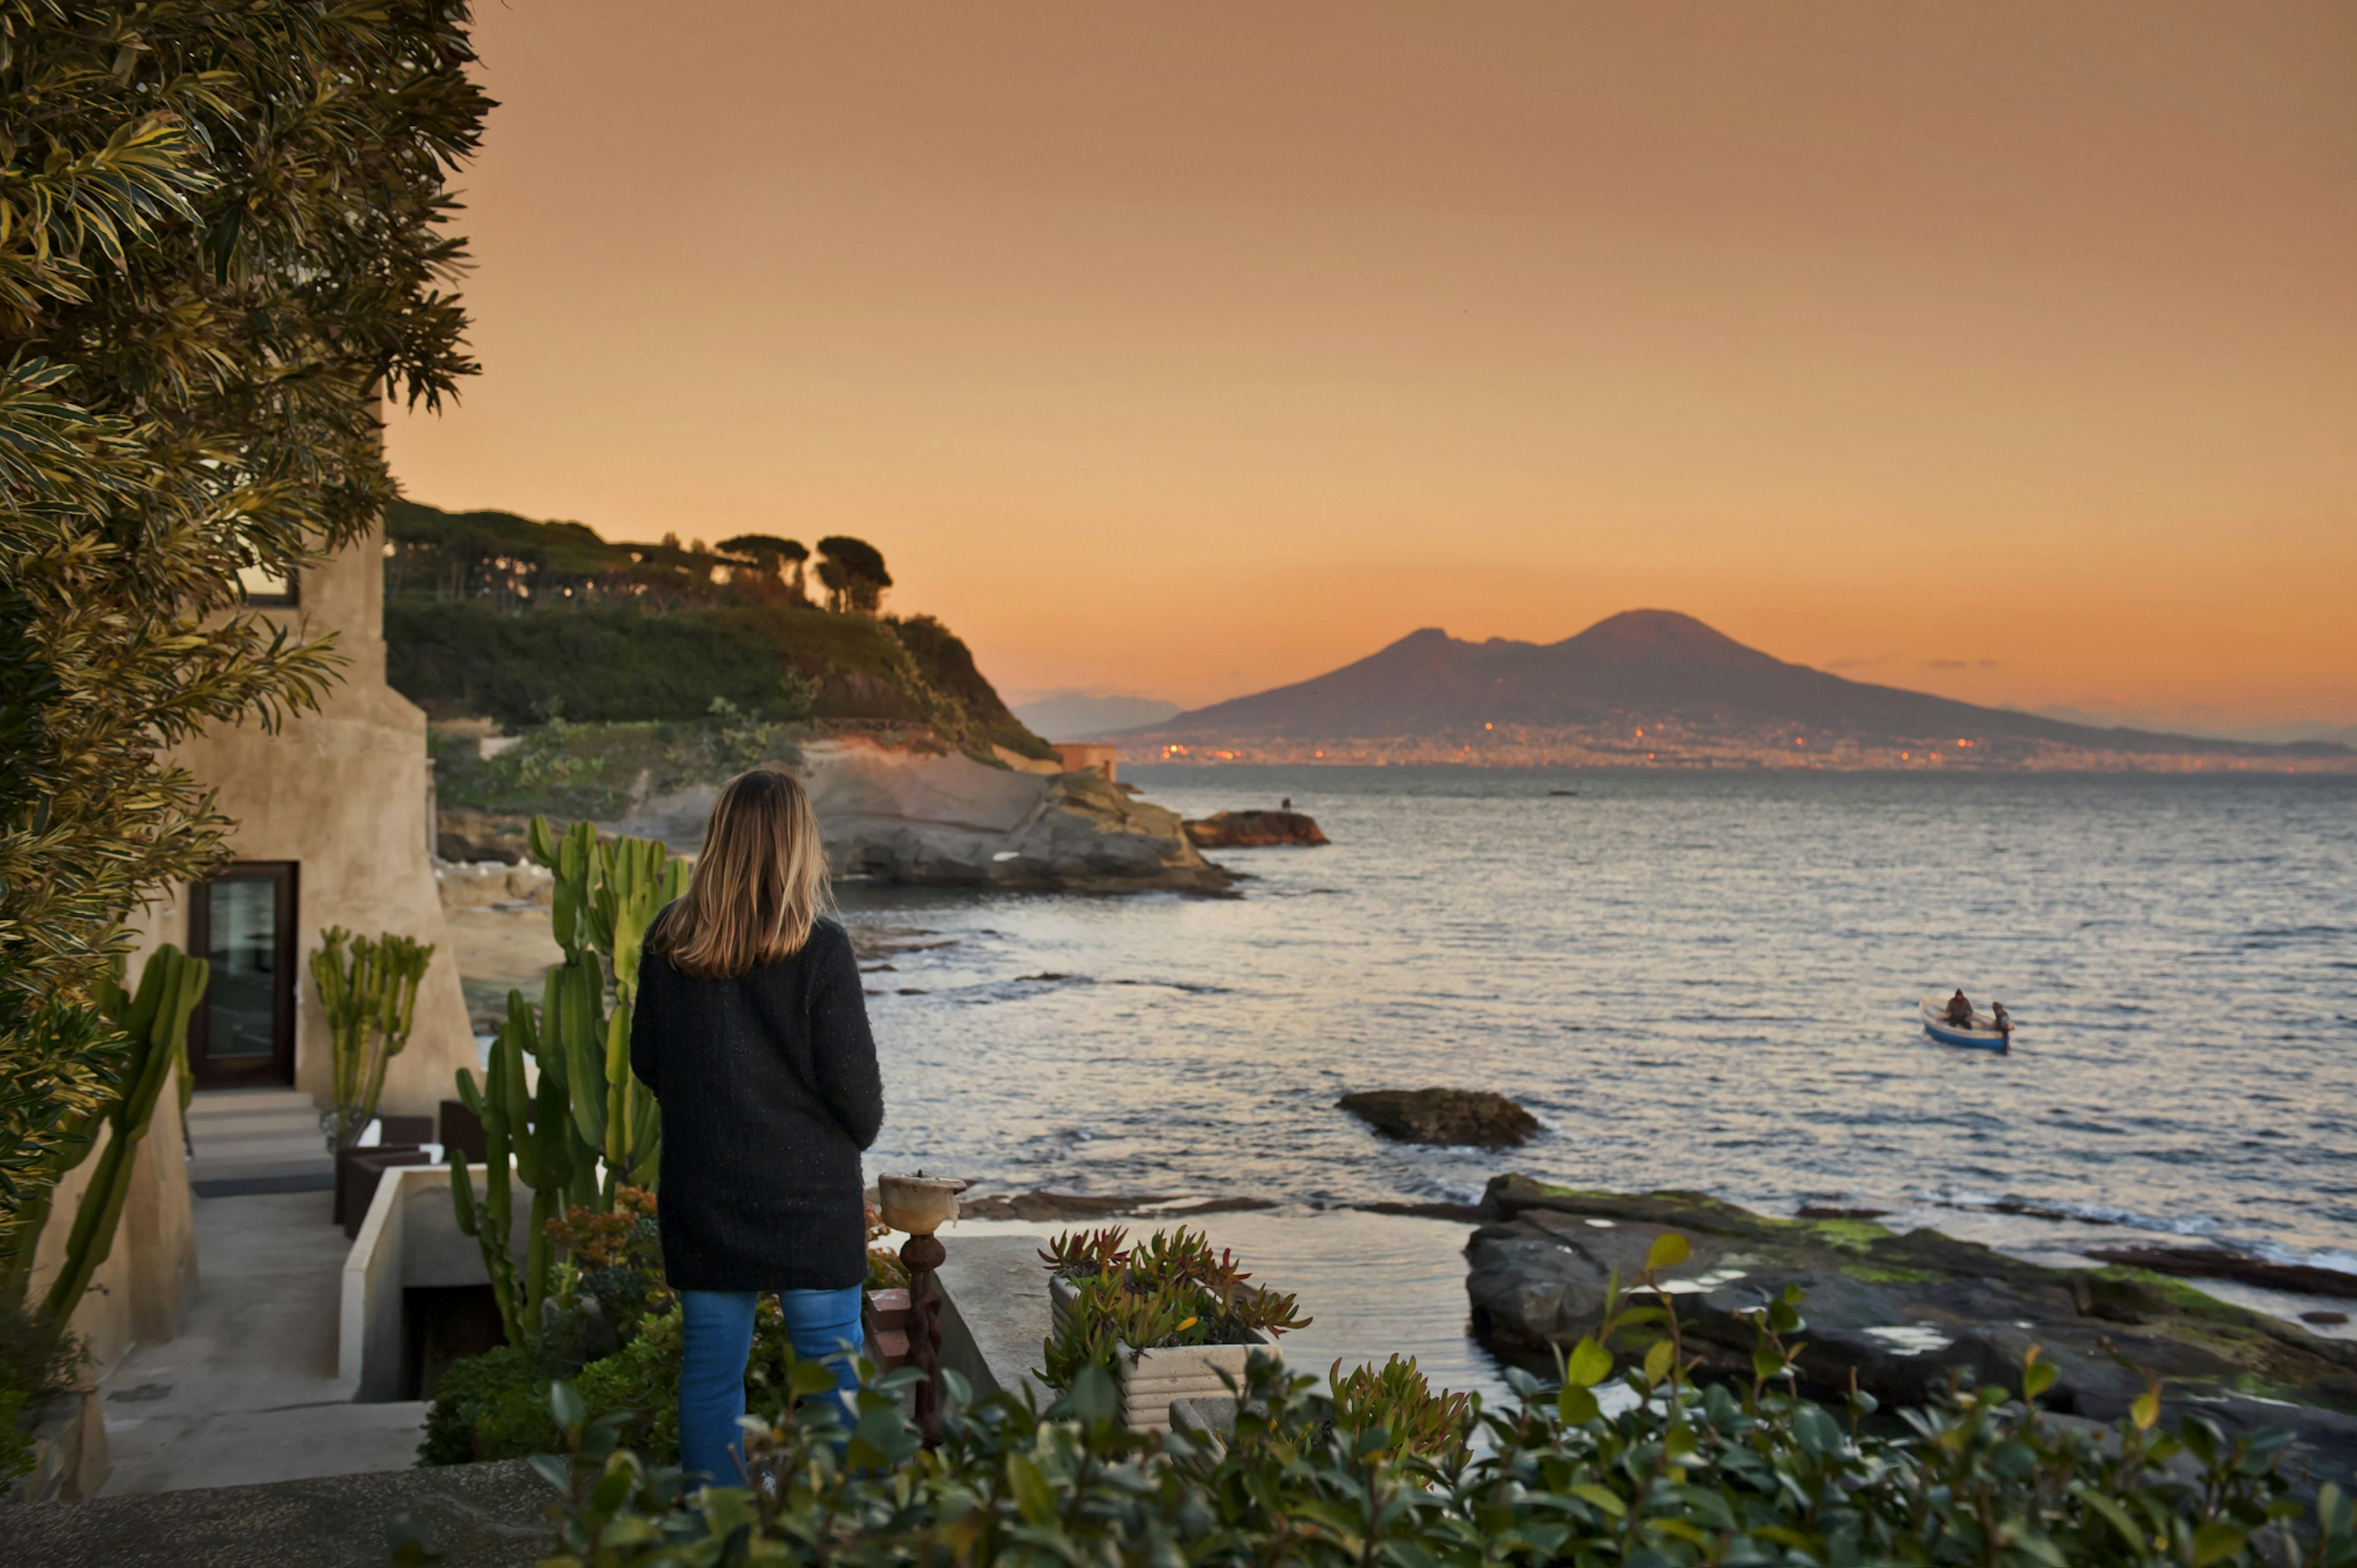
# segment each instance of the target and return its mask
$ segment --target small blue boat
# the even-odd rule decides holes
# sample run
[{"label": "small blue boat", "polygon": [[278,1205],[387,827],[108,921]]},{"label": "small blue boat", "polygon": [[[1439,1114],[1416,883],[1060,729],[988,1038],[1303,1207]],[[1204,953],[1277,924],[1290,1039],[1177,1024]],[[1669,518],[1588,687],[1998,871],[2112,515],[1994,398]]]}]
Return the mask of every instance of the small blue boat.
[{"label": "small blue boat", "polygon": [[2008,1052],[2011,1029],[2000,1029],[1994,1015],[1975,1011],[1970,1026],[1960,1026],[1947,1021],[1945,998],[1929,994],[1921,1000],[1921,1018],[1926,1034],[1943,1044],[2004,1054]]}]

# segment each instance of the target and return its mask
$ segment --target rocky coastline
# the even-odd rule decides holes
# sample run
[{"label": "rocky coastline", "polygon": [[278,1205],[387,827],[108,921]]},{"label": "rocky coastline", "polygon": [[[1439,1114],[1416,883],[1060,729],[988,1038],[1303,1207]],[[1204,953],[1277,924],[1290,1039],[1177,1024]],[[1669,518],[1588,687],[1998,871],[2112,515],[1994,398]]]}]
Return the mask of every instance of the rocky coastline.
[{"label": "rocky coastline", "polygon": [[[1093,770],[1071,771],[1005,752],[986,762],[924,734],[838,733],[802,742],[764,765],[793,773],[810,789],[835,875],[900,885],[1057,891],[1227,893],[1237,877],[1203,856],[1174,811],[1134,797]],[[632,800],[622,813],[597,824],[605,832],[655,839],[683,854],[696,852],[720,787],[716,779]],[[528,813],[444,808],[436,819],[440,858],[455,863],[522,860]]]},{"label": "rocky coastline", "polygon": [[1855,1382],[1887,1406],[1920,1405],[1956,1374],[2018,1388],[2024,1357],[2033,1348],[2058,1374],[2043,1402],[2059,1414],[2108,1422],[2123,1417],[2158,1378],[2165,1422],[2197,1410],[2229,1431],[2288,1430],[2295,1464],[2320,1477],[2345,1474],[2357,1460],[2357,1347],[2214,1299],[2171,1276],[2136,1267],[2063,1269],[2038,1265],[1924,1229],[1900,1235],[1867,1219],[1776,1219],[1695,1193],[1620,1194],[1565,1188],[1510,1174],[1491,1179],[1483,1197],[1483,1222],[1467,1242],[1468,1288],[1476,1334],[1500,1356],[1543,1371],[1602,1317],[1608,1289],[1636,1277],[1655,1238],[1674,1230],[1689,1240],[1691,1255],[1663,1278],[1703,1377],[1749,1380],[1757,1312],[1795,1286],[1805,1322],[1799,1368],[1804,1391],[1834,1399]]}]

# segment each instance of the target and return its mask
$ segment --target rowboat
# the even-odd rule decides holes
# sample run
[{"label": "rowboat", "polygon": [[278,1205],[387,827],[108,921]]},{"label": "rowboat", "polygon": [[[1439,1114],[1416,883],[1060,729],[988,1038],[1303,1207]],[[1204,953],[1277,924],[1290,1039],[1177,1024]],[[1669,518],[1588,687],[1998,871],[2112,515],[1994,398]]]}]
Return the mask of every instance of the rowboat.
[{"label": "rowboat", "polygon": [[1949,1022],[1946,1015],[1946,998],[1928,994],[1921,1000],[1921,1017],[1925,1031],[1933,1039],[1952,1046],[2005,1053],[2009,1050],[2009,1033],[1998,1030],[1993,1015],[1974,1012],[1970,1027],[1961,1027]]}]

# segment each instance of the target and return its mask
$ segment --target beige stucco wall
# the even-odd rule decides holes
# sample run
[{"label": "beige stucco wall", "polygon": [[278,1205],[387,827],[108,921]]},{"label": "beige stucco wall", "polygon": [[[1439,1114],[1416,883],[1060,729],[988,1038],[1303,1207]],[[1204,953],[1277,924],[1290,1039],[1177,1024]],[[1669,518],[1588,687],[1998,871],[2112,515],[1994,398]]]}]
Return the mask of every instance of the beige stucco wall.
[{"label": "beige stucco wall", "polygon": [[[132,1186],[110,1254],[94,1273],[91,1286],[70,1320],[70,1330],[82,1338],[91,1359],[90,1376],[103,1376],[135,1343],[170,1340],[192,1302],[198,1283],[198,1267],[176,1071],[162,1091],[150,1130],[133,1160]],[[60,1183],[53,1197],[51,1214],[36,1248],[30,1295],[38,1301],[56,1278],[73,1218],[109,1136],[103,1133],[90,1156]]]},{"label": "beige stucco wall", "polygon": [[[431,1114],[454,1090],[456,1070],[477,1062],[473,1038],[433,874],[427,827],[428,760],[424,713],[385,684],[382,627],[382,541],[381,530],[300,578],[298,607],[267,613],[309,637],[332,631],[347,664],[317,711],[290,718],[273,735],[253,721],[210,732],[179,746],[173,757],[218,791],[218,810],[236,823],[228,842],[237,860],[297,862],[297,1017],[296,1083],[326,1110],[333,1104],[327,1027],[307,966],[324,929],[339,924],[357,934],[399,933],[437,947],[420,994],[411,1043],[388,1069],[381,1108],[390,1113]],[[175,889],[162,939],[187,944],[185,889]]]},{"label": "beige stucco wall", "polygon": [[[427,758],[424,714],[385,685],[382,624],[382,531],[303,576],[299,607],[272,615],[310,637],[332,630],[348,662],[317,712],[289,719],[274,735],[253,722],[215,731],[178,746],[171,757],[217,790],[217,807],[236,824],[228,840],[235,859],[298,862],[296,1083],[325,1110],[331,1102],[329,1055],[323,1015],[307,974],[307,960],[325,927],[340,924],[359,933],[399,932],[436,945],[410,1046],[388,1071],[382,1105],[389,1112],[430,1114],[451,1090],[457,1069],[476,1062],[472,1036],[437,895],[427,842]],[[113,1246],[70,1323],[88,1348],[93,1378],[112,1369],[134,1344],[172,1339],[198,1289],[199,1271],[177,1079],[167,1084],[133,1165],[133,1183]],[[96,1165],[96,1152],[60,1184],[35,1253],[32,1290],[37,1297],[57,1275],[72,1218]],[[160,943],[188,944],[188,889],[176,885],[135,914],[132,976]]]}]

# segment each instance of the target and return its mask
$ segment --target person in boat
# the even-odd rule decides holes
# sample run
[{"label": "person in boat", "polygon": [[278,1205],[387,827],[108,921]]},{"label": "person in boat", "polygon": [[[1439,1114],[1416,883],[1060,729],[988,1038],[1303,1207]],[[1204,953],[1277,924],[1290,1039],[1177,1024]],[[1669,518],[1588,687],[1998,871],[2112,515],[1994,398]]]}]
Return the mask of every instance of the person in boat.
[{"label": "person in boat", "polygon": [[1945,1017],[1948,1024],[1960,1028],[1969,1028],[1973,1023],[1973,1007],[1965,995],[1959,987],[1946,1004]]},{"label": "person in boat", "polygon": [[1992,1012],[1995,1029],[2002,1036],[2009,1036],[2012,1027],[2009,1015],[2001,1002],[1992,1002]]}]

